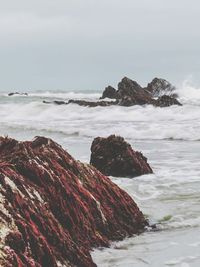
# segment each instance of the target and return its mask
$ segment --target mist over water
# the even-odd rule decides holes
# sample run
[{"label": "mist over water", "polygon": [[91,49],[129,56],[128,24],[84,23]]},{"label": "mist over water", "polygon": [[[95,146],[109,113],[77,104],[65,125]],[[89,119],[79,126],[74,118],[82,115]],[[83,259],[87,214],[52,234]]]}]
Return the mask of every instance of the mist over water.
[{"label": "mist over water", "polygon": [[151,175],[145,175],[132,179],[110,177],[113,181],[123,188],[132,196],[151,223],[158,223],[158,231],[150,232],[112,244],[110,249],[96,250],[92,253],[93,258],[99,267],[140,267],[147,266],[160,267],[165,266],[200,267],[200,166],[199,162],[200,140],[200,88],[192,86],[187,81],[176,89],[183,106],[173,106],[165,108],[154,107],[150,105],[126,107],[116,106],[88,108],[73,104],[65,105],[57,105],[45,104],[41,101],[77,99],[96,100],[101,96],[101,92],[81,91],[30,91],[28,96],[17,96],[8,97],[6,92],[0,93],[0,135],[5,135],[22,140],[29,140],[38,135],[44,135],[52,138],[64,147],[77,159],[88,162],[90,157],[90,146],[93,139],[98,136],[107,136],[111,134],[121,135],[137,150],[142,151],[155,172]]}]

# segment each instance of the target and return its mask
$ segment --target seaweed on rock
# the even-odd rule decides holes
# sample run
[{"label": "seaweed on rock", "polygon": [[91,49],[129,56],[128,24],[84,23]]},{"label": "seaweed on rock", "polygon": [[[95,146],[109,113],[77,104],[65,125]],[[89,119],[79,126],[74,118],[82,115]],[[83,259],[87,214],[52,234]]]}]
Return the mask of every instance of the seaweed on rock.
[{"label": "seaweed on rock", "polygon": [[59,145],[50,139],[43,137],[37,137],[34,141],[20,142],[13,139],[0,137],[0,241],[0,266],[41,267],[73,266],[86,267],[96,266],[90,255],[90,251],[93,247],[102,246],[108,246],[110,240],[119,240],[142,231],[147,223],[143,215],[131,197],[92,166],[77,161],[72,157]]}]

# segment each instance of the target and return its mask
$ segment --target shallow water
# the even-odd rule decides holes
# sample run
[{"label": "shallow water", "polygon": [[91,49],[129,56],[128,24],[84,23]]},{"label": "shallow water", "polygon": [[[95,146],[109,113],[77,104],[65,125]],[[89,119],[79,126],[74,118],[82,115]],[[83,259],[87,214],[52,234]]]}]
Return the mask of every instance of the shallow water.
[{"label": "shallow water", "polygon": [[200,166],[199,162],[200,140],[200,90],[189,86],[185,86],[178,91],[184,106],[175,106],[167,108],[157,108],[150,106],[142,107],[136,106],[127,108],[115,106],[106,108],[98,107],[94,108],[80,107],[73,104],[60,106],[43,104],[41,100],[66,100],[72,98],[82,98],[91,100],[98,99],[100,93],[82,92],[77,93],[71,92],[33,92],[27,96],[18,96],[8,97],[6,93],[0,93],[0,135],[7,135],[22,140],[29,140],[38,135],[44,135],[52,138],[69,151],[75,158],[88,162],[90,157],[90,145],[95,136],[107,136],[111,134],[119,134],[126,138],[134,148],[142,152],[147,158],[154,171],[154,174],[141,176],[133,179],[110,177],[113,181],[128,192],[132,196],[151,223],[158,223],[158,231],[148,231],[141,235],[112,244],[110,249],[95,250],[91,255],[99,267],[128,267],[135,266],[139,267],[148,266],[158,267],[167,266],[180,266],[184,267],[193,266],[200,266]]},{"label": "shallow water", "polygon": [[113,244],[110,249],[105,249],[101,251],[94,251],[93,258],[98,265],[106,267],[110,266],[142,266],[200,266],[200,183],[200,171],[199,156],[200,142],[166,141],[152,143],[152,149],[147,150],[146,153],[154,170],[155,174],[142,176],[134,179],[116,178],[111,179],[127,191],[134,199],[138,204],[141,209],[147,216],[151,223],[158,223],[158,231],[154,232],[147,232],[139,236],[125,240],[121,242]]}]

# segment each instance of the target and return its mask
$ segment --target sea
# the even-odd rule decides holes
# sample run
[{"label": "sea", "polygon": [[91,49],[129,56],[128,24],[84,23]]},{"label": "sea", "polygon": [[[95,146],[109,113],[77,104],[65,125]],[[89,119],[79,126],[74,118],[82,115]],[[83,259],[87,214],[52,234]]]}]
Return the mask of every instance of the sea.
[{"label": "sea", "polygon": [[106,137],[112,134],[121,135],[131,144],[134,149],[142,152],[148,159],[154,173],[149,175],[144,175],[133,179],[110,177],[112,181],[129,193],[133,198],[152,225],[157,224],[157,229],[148,228],[143,234],[131,237],[119,242],[111,243],[110,248],[100,248],[92,251],[92,258],[99,267],[165,267],[169,266],[186,267],[200,267],[200,261],[200,88],[184,83],[176,89],[183,106],[173,106],[165,108],[154,107],[150,105],[126,107],[116,106],[88,108],[74,104],[64,105],[44,104],[43,100],[47,101],[77,99],[98,100],[101,95],[99,91],[56,90],[52,91],[29,91],[27,96],[8,96],[8,91],[0,91],[0,135],[7,136],[20,140],[31,140],[36,136],[48,136],[60,144],[75,158],[84,162],[90,162],[90,149],[93,139],[98,136]]}]

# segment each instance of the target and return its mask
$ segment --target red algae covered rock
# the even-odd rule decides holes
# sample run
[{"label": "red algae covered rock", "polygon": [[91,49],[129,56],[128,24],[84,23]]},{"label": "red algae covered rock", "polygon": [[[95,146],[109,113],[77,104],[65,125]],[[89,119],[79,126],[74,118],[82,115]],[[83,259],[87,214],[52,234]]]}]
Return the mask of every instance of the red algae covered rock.
[{"label": "red algae covered rock", "polygon": [[109,245],[109,241],[120,240],[127,236],[142,232],[147,223],[143,215],[131,197],[92,166],[75,160],[60,146],[49,138],[37,137],[33,142],[19,142],[13,139],[0,137],[0,266],[9,267],[13,266],[22,267],[76,267],[91,267],[96,266],[90,255],[90,251],[93,247]]},{"label": "red algae covered rock", "polygon": [[107,138],[103,138],[99,137],[95,138],[92,144],[91,149],[91,156],[90,163],[103,173],[106,175],[111,175],[117,177],[135,177],[140,175],[152,173],[153,172],[151,168],[147,162],[147,160],[142,153],[133,150],[130,144],[127,143],[123,138],[119,136],[112,135]]}]

